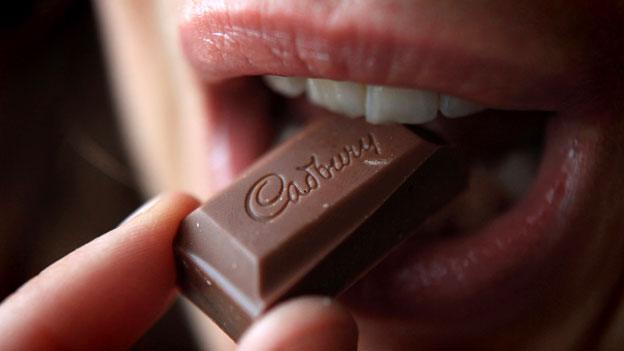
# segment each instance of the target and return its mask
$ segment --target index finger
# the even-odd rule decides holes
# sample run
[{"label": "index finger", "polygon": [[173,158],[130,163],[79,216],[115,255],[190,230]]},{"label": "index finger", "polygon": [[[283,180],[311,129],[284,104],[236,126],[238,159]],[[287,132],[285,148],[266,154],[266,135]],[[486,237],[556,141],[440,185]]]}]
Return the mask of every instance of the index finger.
[{"label": "index finger", "polygon": [[175,269],[172,250],[172,241],[180,221],[199,204],[196,200],[184,194],[168,194],[160,197],[138,215],[115,229],[87,244],[58,261],[31,280],[0,305],[0,350],[71,349],[116,349],[129,347],[167,308],[175,294]]}]

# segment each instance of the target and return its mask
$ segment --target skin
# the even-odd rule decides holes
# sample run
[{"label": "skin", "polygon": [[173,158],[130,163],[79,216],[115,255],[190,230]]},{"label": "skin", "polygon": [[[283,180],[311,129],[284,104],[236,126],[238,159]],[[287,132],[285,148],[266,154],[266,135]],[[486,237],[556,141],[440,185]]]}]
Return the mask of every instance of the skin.
[{"label": "skin", "polygon": [[[116,228],[71,253],[50,266],[28,282],[0,305],[0,348],[4,350],[71,350],[75,349],[120,350],[127,349],[164,313],[175,297],[175,271],[171,246],[179,222],[198,205],[197,200],[185,194],[169,193],[152,200]],[[353,319],[344,308],[324,298],[304,298],[283,305],[268,314],[249,331],[239,346],[239,350],[276,350],[285,348],[296,340],[300,350],[355,350],[357,343],[357,329]],[[258,341],[275,334],[270,343]],[[299,318],[301,312],[311,317],[305,320]]]},{"label": "skin", "polygon": [[[428,324],[371,318],[322,299],[306,299],[281,305],[252,327],[237,347],[244,350],[313,349],[338,350],[361,349],[433,349],[443,346],[465,349],[615,349],[622,346],[624,274],[622,270],[624,191],[624,119],[622,115],[622,49],[624,2],[608,1],[597,4],[581,1],[420,1],[396,0],[385,3],[404,9],[392,15],[393,6],[382,7],[377,1],[344,1],[319,1],[319,10],[352,15],[344,20],[380,36],[409,32],[399,39],[433,54],[419,56],[403,66],[411,80],[399,81],[398,85],[416,86],[467,98],[497,107],[548,109],[577,125],[579,140],[585,141],[576,171],[585,172],[577,191],[565,193],[564,203],[571,203],[565,223],[557,223],[558,233],[574,239],[563,250],[549,253],[562,256],[562,264],[545,273],[543,280],[533,282],[531,298],[509,312],[510,318],[502,326],[486,324],[479,332],[461,333],[474,323],[463,322],[458,326],[433,328]],[[97,2],[128,143],[147,194],[169,189],[183,189],[203,199],[227,184],[268,146],[273,132],[265,99],[241,80],[226,80],[242,74],[291,73],[288,64],[268,72],[259,65],[223,67],[227,63],[251,59],[234,55],[222,63],[209,56],[204,60],[191,59],[192,69],[178,42],[178,30],[184,31],[188,23],[177,15],[215,2]],[[77,348],[107,340],[111,347],[125,348],[157,318],[173,296],[173,265],[168,248],[177,222],[197,204],[182,195],[163,198],[156,206],[60,261],[24,287],[0,307],[0,345],[9,348]],[[329,69],[311,60],[306,66],[310,74],[378,83],[393,83],[390,76],[346,73],[344,69]],[[137,300],[139,308],[124,331],[114,329],[113,321]],[[128,268],[127,277],[137,277],[138,289],[119,288],[110,277]],[[342,22],[334,20],[315,40],[341,41],[335,30]],[[96,303],[104,290],[113,294],[106,314],[100,314]],[[70,314],[55,313],[60,307],[41,297],[52,294],[69,307]],[[301,25],[304,29],[321,28],[312,13]],[[365,20],[372,9],[381,13],[378,26]],[[211,328],[197,316],[199,336]],[[182,42],[187,51],[196,45],[192,39]],[[59,278],[71,273],[79,277],[69,282]],[[346,67],[348,56],[331,67]],[[145,271],[137,267],[159,267],[160,272]],[[262,9],[269,1],[249,1]],[[303,1],[274,7],[305,6]],[[210,52],[225,53],[226,48],[217,46]],[[78,323],[85,314],[93,317],[86,323]],[[84,304],[69,303],[80,295]],[[139,235],[151,238],[146,246]],[[469,76],[472,84],[459,84]]]}]

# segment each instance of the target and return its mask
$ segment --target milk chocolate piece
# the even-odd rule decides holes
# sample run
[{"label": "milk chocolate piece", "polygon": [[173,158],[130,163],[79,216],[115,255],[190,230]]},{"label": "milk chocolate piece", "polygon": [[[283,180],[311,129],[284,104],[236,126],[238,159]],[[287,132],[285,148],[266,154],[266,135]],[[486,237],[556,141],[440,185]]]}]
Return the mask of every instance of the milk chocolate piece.
[{"label": "milk chocolate piece", "polygon": [[309,294],[335,295],[348,287],[380,261],[390,250],[412,233],[429,216],[455,196],[464,186],[465,176],[453,150],[421,136],[405,127],[398,125],[377,126],[366,123],[363,119],[355,120],[340,117],[319,119],[261,159],[230,187],[213,197],[184,220],[175,242],[180,286],[183,292],[233,338],[237,339],[253,320],[275,304],[290,297]]}]

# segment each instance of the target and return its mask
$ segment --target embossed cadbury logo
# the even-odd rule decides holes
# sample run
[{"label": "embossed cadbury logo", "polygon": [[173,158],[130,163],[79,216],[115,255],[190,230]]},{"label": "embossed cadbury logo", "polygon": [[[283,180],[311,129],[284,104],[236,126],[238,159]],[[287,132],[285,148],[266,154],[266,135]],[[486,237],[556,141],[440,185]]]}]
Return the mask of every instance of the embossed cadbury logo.
[{"label": "embossed cadbury logo", "polygon": [[320,163],[317,156],[312,154],[308,163],[294,168],[304,173],[303,181],[289,180],[285,176],[275,173],[266,174],[255,182],[247,193],[245,201],[246,212],[252,219],[263,222],[273,219],[285,211],[289,205],[295,205],[305,197],[321,187],[325,183],[332,180],[338,173],[344,171],[357,160],[364,161],[367,153],[381,154],[381,149],[374,135],[370,133],[360,139],[356,145],[346,145],[326,163]]}]

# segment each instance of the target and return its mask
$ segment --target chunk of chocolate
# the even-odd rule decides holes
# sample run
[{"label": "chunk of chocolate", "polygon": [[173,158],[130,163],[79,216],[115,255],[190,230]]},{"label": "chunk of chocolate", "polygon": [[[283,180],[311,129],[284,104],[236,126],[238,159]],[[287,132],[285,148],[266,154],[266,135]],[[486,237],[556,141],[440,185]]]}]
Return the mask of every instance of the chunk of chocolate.
[{"label": "chunk of chocolate", "polygon": [[319,119],[261,159],[228,188],[212,198],[183,221],[175,243],[180,285],[183,292],[233,338],[237,339],[255,318],[277,303],[291,297],[309,294],[335,295],[348,287],[380,261],[391,249],[415,231],[419,224],[454,197],[464,186],[465,174],[453,150],[400,125],[370,125],[362,119],[354,120],[340,117]]}]

